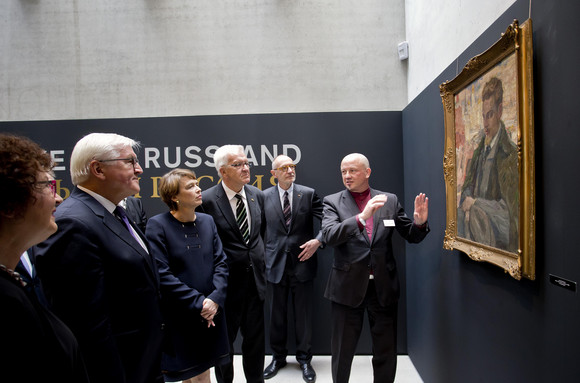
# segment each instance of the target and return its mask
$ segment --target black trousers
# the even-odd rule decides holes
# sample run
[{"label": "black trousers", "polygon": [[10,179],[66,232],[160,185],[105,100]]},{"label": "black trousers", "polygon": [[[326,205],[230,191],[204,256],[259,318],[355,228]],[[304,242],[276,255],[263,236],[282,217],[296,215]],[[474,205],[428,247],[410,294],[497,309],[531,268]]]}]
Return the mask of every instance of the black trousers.
[{"label": "black trousers", "polygon": [[230,346],[230,363],[215,367],[216,378],[218,383],[232,383],[234,375],[233,360],[235,340],[239,330],[242,337],[242,353],[244,374],[248,383],[264,383],[263,375],[265,354],[265,338],[264,301],[260,299],[256,286],[253,271],[250,267],[248,270],[230,270],[226,301],[224,309],[227,323],[227,328]]},{"label": "black trousers", "polygon": [[349,380],[353,358],[355,354],[358,341],[362,330],[365,309],[368,313],[372,344],[372,360],[374,379],[374,383],[386,383],[394,381],[396,371],[397,355],[397,303],[385,307],[380,305],[377,299],[374,281],[370,280],[368,288],[363,303],[357,307],[351,307],[332,302],[331,311],[332,320],[331,353],[332,377],[334,383],[347,383]]},{"label": "black trousers", "polygon": [[301,364],[310,363],[312,358],[311,349],[312,327],[313,295],[313,281],[299,282],[293,274],[285,274],[280,282],[276,284],[270,284],[272,291],[272,297],[270,315],[271,320],[270,327],[270,344],[273,354],[273,359],[279,361],[285,360],[288,353],[287,343],[288,325],[288,298],[290,294],[294,320],[294,327],[296,347],[296,360]]}]

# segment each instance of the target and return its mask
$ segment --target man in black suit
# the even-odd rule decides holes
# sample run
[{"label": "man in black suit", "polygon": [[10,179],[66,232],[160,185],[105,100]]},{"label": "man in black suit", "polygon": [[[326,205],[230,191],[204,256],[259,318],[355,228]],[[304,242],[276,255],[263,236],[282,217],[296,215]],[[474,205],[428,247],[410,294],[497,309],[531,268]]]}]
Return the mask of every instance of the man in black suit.
[{"label": "man in black suit", "polygon": [[264,378],[269,379],[276,375],[279,369],[286,365],[287,349],[288,296],[291,291],[294,315],[294,326],[296,338],[296,358],[302,368],[303,378],[306,382],[315,382],[316,374],[311,365],[312,354],[311,349],[313,294],[313,282],[317,269],[317,260],[315,253],[322,243],[322,233],[319,231],[314,239],[314,219],[321,220],[323,207],[320,199],[314,189],[294,183],[296,176],[296,166],[288,156],[280,155],[273,160],[271,173],[278,181],[278,186],[274,186],[264,191],[264,200],[267,226],[266,231],[266,271],[268,281],[272,288],[270,335],[270,343],[273,353],[273,360],[264,372]]},{"label": "man in black suit", "polygon": [[119,205],[125,209],[128,217],[131,222],[140,229],[143,234],[146,230],[147,220],[147,216],[142,203],[141,198],[137,198],[133,196],[129,196],[121,201]]},{"label": "man in black suit", "polygon": [[266,289],[263,236],[265,228],[263,192],[257,188],[246,184],[250,181],[250,165],[241,145],[224,145],[214,153],[214,163],[222,182],[202,192],[202,211],[212,216],[214,220],[227,257],[229,272],[227,295],[224,309],[228,330],[231,360],[229,364],[215,367],[217,381],[221,383],[233,383],[233,363],[234,343],[239,329],[242,335],[242,352],[244,371],[247,383],[263,382],[263,374],[265,351],[264,316],[264,301]]},{"label": "man in black suit", "polygon": [[399,293],[399,283],[391,239],[395,230],[410,243],[419,243],[428,234],[428,200],[424,194],[419,194],[414,201],[414,222],[407,217],[396,195],[372,189],[368,186],[371,171],[368,159],[362,154],[355,153],[345,156],[341,163],[342,180],[347,190],[325,197],[322,227],[325,242],[334,248],[334,261],[329,277],[324,297],[332,301],[331,310],[332,323],[331,340],[331,359],[333,383],[346,383],[349,379],[352,361],[361,332],[365,309],[368,313],[373,349],[373,360],[374,382],[393,382],[395,377],[397,354],[396,348],[397,304]]},{"label": "man in black suit", "polygon": [[57,209],[55,215],[58,228],[56,233],[36,247],[37,267],[49,303],[54,311],[70,328],[78,339],[91,383],[163,383],[160,366],[163,323],[160,306],[160,285],[156,264],[149,252],[147,243],[139,229],[130,224],[124,213],[117,205],[122,199],[139,191],[139,177],[142,171],[133,148],[139,146],[134,140],[115,134],[92,133],[84,137],[76,144],[71,156],[71,177],[75,188],[71,194]]}]

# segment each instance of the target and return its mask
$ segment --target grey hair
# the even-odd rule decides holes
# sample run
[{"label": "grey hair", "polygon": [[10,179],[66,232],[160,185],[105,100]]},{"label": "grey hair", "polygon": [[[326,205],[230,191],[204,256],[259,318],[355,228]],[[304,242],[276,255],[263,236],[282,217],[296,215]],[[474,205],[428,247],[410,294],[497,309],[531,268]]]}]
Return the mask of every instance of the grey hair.
[{"label": "grey hair", "polygon": [[90,164],[92,160],[105,159],[111,159],[119,156],[121,151],[125,148],[130,147],[136,150],[140,146],[139,142],[127,137],[112,133],[91,133],[80,139],[76,144],[71,155],[70,166],[71,182],[76,186],[88,180],[90,172]]},{"label": "grey hair", "polygon": [[220,170],[223,166],[227,165],[229,158],[229,156],[239,154],[245,154],[244,149],[242,145],[224,145],[219,147],[214,154],[214,163],[218,176],[221,177]]}]

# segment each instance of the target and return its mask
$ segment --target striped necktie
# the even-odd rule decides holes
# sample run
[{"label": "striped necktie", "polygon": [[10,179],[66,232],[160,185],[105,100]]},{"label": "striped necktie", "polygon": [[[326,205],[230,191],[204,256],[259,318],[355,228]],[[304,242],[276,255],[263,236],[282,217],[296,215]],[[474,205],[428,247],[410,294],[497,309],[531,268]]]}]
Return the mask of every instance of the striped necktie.
[{"label": "striped necktie", "polygon": [[286,190],[284,194],[283,209],[284,217],[286,229],[289,229],[291,221],[291,210],[287,191]]},{"label": "striped necktie", "polygon": [[236,194],[235,196],[238,200],[236,206],[236,220],[238,227],[239,227],[245,243],[248,244],[249,240],[249,231],[246,208],[241,196],[242,195]]}]

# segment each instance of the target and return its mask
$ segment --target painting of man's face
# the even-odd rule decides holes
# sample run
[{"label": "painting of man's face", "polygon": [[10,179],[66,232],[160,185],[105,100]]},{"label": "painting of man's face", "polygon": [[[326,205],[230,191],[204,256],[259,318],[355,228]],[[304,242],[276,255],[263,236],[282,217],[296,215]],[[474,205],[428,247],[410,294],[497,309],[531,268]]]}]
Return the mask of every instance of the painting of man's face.
[{"label": "painting of man's face", "polygon": [[483,101],[482,110],[483,123],[484,127],[484,131],[486,138],[486,142],[489,143],[497,133],[499,129],[502,111],[502,105],[500,104],[496,106],[494,97],[491,97]]}]

